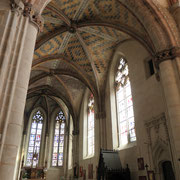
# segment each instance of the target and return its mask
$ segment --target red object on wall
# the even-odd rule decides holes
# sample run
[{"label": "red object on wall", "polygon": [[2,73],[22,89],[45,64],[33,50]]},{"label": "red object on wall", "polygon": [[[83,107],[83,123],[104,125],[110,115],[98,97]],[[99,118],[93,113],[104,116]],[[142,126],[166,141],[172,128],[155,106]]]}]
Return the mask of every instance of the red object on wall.
[{"label": "red object on wall", "polygon": [[93,179],[93,164],[89,164],[88,167],[88,179]]},{"label": "red object on wall", "polygon": [[83,167],[81,165],[79,169],[80,171],[80,172],[79,176],[82,177],[83,177]]}]

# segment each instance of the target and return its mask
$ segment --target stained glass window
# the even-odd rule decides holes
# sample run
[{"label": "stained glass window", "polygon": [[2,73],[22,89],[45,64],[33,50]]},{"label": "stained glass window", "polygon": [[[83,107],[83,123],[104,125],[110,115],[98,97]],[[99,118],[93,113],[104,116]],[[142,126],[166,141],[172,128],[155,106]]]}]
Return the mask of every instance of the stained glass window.
[{"label": "stained glass window", "polygon": [[134,118],[133,103],[131,91],[131,86],[129,78],[129,72],[127,62],[124,58],[121,58],[119,62],[118,70],[117,71],[115,80],[116,84],[116,94],[117,104],[118,122],[118,126],[119,140],[120,146],[122,146],[128,144],[129,142],[133,142],[136,141],[135,127]]},{"label": "stained glass window", "polygon": [[63,112],[61,110],[57,115],[55,119],[55,123],[54,138],[53,145],[52,162],[52,166],[63,166],[63,159],[64,155],[63,157],[64,149],[64,142],[65,126],[65,116]]},{"label": "stained glass window", "polygon": [[42,132],[43,124],[43,115],[41,111],[39,110],[33,114],[31,127],[30,132],[29,142],[27,154],[26,166],[30,166],[35,167],[38,165],[39,157],[40,148]]},{"label": "stained glass window", "polygon": [[87,147],[88,145],[87,151],[88,149],[87,153],[89,157],[90,156],[94,154],[94,98],[92,94],[91,94],[89,99],[88,106],[88,120],[87,127],[88,125],[87,129],[88,133],[87,134]]}]

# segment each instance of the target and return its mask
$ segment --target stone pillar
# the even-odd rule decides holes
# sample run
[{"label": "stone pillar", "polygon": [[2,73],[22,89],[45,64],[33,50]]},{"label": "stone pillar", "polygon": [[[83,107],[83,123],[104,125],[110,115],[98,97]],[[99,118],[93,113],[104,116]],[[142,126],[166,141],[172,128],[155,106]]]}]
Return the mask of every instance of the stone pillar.
[{"label": "stone pillar", "polygon": [[[103,149],[107,149],[107,138],[106,133],[107,135],[106,128],[106,114],[104,110],[103,112],[101,111],[97,112],[96,115],[95,120],[96,126],[94,126],[99,128],[95,128],[96,133],[95,131],[95,133],[98,138],[99,136],[99,142],[95,142],[96,145],[99,144],[99,148],[98,146],[95,150],[102,148]],[[98,141],[97,137],[95,140],[96,141]],[[99,126],[97,126],[97,123],[99,123]]]},{"label": "stone pillar", "polygon": [[0,142],[0,176],[2,180],[12,180],[16,178],[15,175],[18,159],[17,159],[21,141],[22,135],[22,129],[24,109],[25,105],[28,86],[29,79],[30,75],[35,43],[38,30],[38,23],[40,22],[39,18],[32,13],[31,4],[25,4],[21,1],[15,2],[17,1],[2,0],[0,3],[0,67],[0,80],[1,84],[0,91],[0,135],[1,133]]},{"label": "stone pillar", "polygon": [[167,110],[166,113],[168,121],[167,120],[168,129],[170,137],[170,141],[172,153],[176,179],[180,179],[180,162],[179,164],[178,160],[180,157],[180,134],[179,136],[180,128],[180,82],[179,77],[177,71],[177,66],[176,59],[178,55],[177,50],[177,48],[172,48],[174,49],[166,50],[157,54],[155,58],[155,62],[159,64],[158,65],[160,70],[160,81],[161,81],[164,93],[166,106]]},{"label": "stone pillar", "polygon": [[176,22],[180,32],[180,2],[178,1],[174,1],[172,4],[171,8],[170,6],[170,11],[172,14]]},{"label": "stone pillar", "polygon": [[79,130],[73,130],[73,167],[78,164],[79,164]]}]

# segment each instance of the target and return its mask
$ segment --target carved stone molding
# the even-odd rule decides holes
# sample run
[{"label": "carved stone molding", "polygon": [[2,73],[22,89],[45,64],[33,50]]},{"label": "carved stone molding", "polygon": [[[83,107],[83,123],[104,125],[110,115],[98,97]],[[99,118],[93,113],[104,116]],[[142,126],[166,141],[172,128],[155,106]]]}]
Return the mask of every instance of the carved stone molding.
[{"label": "carved stone molding", "polygon": [[172,47],[171,49],[167,49],[157,53],[154,55],[154,62],[157,69],[159,69],[159,64],[164,61],[168,60],[172,60],[176,58],[176,57],[180,57],[180,47]]},{"label": "carved stone molding", "polygon": [[166,133],[166,139],[169,140],[169,137],[167,125],[165,114],[166,113],[163,113],[159,115],[155,117],[154,117],[151,119],[147,121],[146,120],[145,126],[147,131],[148,137],[151,143],[152,143],[151,140],[151,136],[150,134],[151,128],[154,128],[155,132],[158,133],[159,133],[159,129],[160,125],[163,125]]},{"label": "carved stone molding", "polygon": [[20,15],[23,13],[24,5],[24,4],[19,2],[18,4],[14,1],[16,0],[10,0],[10,4],[11,10],[12,12],[16,12],[19,16]]},{"label": "carved stone molding", "polygon": [[42,32],[44,24],[44,21],[42,17],[41,16],[41,15],[36,14],[34,10],[33,11],[33,6],[32,4],[28,2],[26,3],[21,3],[23,2],[16,3],[16,1],[15,0],[11,0],[10,3],[10,5],[12,12],[16,12],[19,14],[17,15],[22,15],[26,17],[29,17],[31,23],[35,24],[38,28],[38,30]]},{"label": "carved stone molding", "polygon": [[162,114],[158,115],[160,116],[154,117],[150,120],[148,120],[145,124],[146,128],[149,129],[153,127],[159,127],[160,124],[164,124],[166,121],[165,115],[163,112]]},{"label": "carved stone molding", "polygon": [[42,17],[40,16],[42,15],[37,15],[33,9],[33,8],[32,4],[28,2],[29,3],[24,3],[24,8],[23,15],[30,18],[30,22],[31,22],[38,26],[39,31],[43,32],[41,31],[43,31],[44,22]]}]

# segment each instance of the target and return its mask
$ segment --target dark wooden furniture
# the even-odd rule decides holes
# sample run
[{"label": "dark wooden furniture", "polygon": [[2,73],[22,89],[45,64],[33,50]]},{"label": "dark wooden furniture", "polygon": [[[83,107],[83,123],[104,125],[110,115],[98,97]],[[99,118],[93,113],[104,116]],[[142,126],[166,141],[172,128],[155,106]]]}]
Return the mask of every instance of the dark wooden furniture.
[{"label": "dark wooden furniture", "polygon": [[98,167],[98,171],[97,180],[130,180],[130,171],[128,167],[128,164],[127,167],[124,169],[123,170],[120,160],[119,155],[117,151],[109,150],[107,150],[101,149],[100,154],[99,162]]}]

